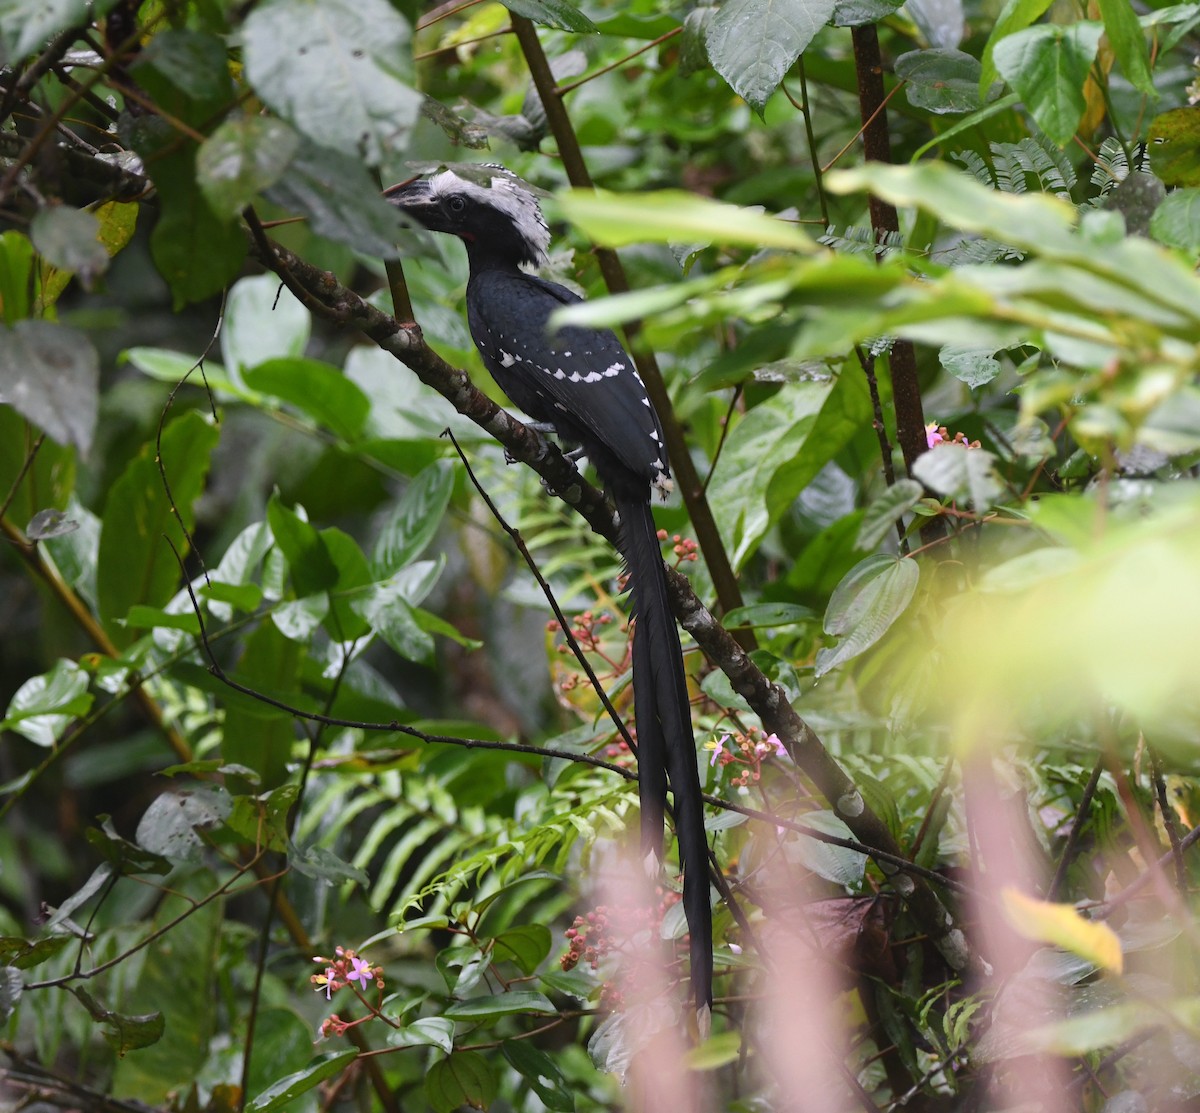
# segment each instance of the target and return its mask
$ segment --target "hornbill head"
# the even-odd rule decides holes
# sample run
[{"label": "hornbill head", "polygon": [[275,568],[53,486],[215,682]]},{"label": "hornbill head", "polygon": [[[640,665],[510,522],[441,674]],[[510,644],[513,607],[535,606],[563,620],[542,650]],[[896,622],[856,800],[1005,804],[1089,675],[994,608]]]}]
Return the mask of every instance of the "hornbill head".
[{"label": "hornbill head", "polygon": [[550,233],[536,196],[522,181],[505,168],[484,164],[477,168],[482,174],[472,172],[470,178],[447,169],[426,178],[419,178],[393,186],[384,191],[384,197],[432,231],[448,233],[463,239],[468,248],[499,256],[516,264],[540,265],[545,262]]}]

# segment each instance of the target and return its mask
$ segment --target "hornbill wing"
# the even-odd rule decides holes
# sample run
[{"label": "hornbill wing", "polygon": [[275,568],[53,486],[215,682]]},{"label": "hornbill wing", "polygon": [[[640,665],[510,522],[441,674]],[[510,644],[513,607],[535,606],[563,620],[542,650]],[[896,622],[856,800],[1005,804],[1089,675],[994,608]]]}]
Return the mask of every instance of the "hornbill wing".
[{"label": "hornbill wing", "polygon": [[490,372],[508,396],[535,419],[552,423],[564,437],[582,443],[602,479],[613,489],[629,487],[633,476],[648,490],[650,484],[669,491],[668,463],[661,428],[642,381],[625,349],[610,330],[573,327],[551,332],[547,323],[555,309],[582,300],[564,287],[525,273],[489,271],[472,278],[468,314],[472,335]]}]

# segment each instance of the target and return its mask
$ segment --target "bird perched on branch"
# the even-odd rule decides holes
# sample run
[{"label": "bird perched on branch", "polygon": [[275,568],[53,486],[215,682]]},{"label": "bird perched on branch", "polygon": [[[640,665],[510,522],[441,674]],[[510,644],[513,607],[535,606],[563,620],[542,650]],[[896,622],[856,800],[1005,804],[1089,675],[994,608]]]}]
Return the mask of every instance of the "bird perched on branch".
[{"label": "bird perched on branch", "polygon": [[483,167],[480,181],[448,170],[389,188],[384,196],[429,229],[458,236],[466,246],[470,271],[465,300],[470,330],[485,366],[508,397],[537,422],[552,427],[562,440],[581,446],[612,498],[620,520],[620,543],[629,572],[634,613],[633,674],[643,849],[661,863],[665,805],[669,783],[683,874],[683,903],[690,934],[691,984],[698,1010],[711,1006],[712,936],[703,809],[680,640],[668,600],[667,581],[651,505],[652,489],[664,496],[672,489],[662,428],[634,364],[612,331],[569,326],[552,332],[547,323],[555,310],[582,300],[566,288],[521,270],[545,262],[550,233],[535,196],[517,177],[501,167]]}]

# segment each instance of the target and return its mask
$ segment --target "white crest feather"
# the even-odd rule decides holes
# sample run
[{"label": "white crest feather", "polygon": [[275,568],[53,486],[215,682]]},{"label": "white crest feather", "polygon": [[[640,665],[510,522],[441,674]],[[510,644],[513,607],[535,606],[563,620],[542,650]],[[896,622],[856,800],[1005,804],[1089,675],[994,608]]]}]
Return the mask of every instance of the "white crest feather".
[{"label": "white crest feather", "polygon": [[494,172],[488,185],[482,185],[458,175],[451,170],[444,170],[429,179],[430,190],[435,195],[450,192],[462,194],[479,203],[491,206],[509,217],[521,238],[528,245],[530,257],[536,266],[547,262],[550,232],[536,196],[521,183],[520,179],[504,168],[487,164]]}]

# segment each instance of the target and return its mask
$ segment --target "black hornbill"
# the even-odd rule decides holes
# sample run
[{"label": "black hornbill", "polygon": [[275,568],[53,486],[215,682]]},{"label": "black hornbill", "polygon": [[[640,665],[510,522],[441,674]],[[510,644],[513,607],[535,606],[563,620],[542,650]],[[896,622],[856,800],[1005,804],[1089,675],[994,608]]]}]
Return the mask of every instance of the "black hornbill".
[{"label": "black hornbill", "polygon": [[664,565],[651,507],[651,487],[664,496],[672,487],[661,425],[630,357],[612,331],[575,327],[550,332],[547,321],[556,309],[582,300],[568,289],[521,270],[545,262],[550,234],[536,197],[507,169],[488,167],[486,184],[469,180],[448,170],[390,188],[384,195],[427,228],[457,236],[465,243],[470,267],[465,299],[470,331],[487,369],[510,399],[537,422],[552,426],[561,439],[581,446],[612,497],[619,517],[621,546],[629,571],[636,626],[633,642],[633,673],[643,849],[660,864],[668,781],[673,795],[675,824],[684,876],[683,903],[690,934],[691,983],[698,1010],[711,1007],[712,933],[703,809],[680,640],[669,606]]}]

